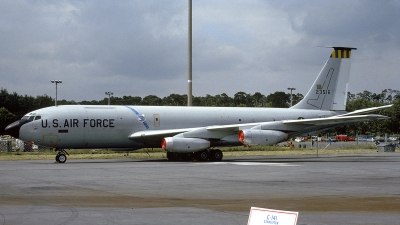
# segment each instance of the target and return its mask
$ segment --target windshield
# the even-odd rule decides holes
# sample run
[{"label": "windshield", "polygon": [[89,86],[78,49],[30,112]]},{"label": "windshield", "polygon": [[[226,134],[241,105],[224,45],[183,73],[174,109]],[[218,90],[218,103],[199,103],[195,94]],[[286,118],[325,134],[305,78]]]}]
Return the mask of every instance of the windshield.
[{"label": "windshield", "polygon": [[21,120],[25,120],[30,121],[41,119],[41,116],[36,114],[37,113],[30,113],[26,115],[21,118]]}]

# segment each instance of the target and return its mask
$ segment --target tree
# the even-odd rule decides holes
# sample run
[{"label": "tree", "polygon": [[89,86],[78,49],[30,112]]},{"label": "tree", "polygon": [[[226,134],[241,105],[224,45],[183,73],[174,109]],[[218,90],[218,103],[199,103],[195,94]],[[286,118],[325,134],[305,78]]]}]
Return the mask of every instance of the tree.
[{"label": "tree", "polygon": [[203,104],[201,105],[206,106],[216,106],[216,99],[215,97],[208,94],[203,98]]},{"label": "tree", "polygon": [[363,93],[358,93],[357,96],[358,98],[362,98],[366,100],[367,101],[371,101],[371,97],[372,93],[366,90],[365,89]]},{"label": "tree", "polygon": [[233,101],[235,106],[246,106],[247,94],[244,92],[237,92],[234,96]]},{"label": "tree", "polygon": [[271,107],[280,108],[286,108],[289,106],[288,102],[290,102],[290,94],[286,94],[285,92],[278,92],[278,91],[273,94],[268,95],[266,99],[267,101],[267,102],[271,103]]},{"label": "tree", "polygon": [[203,97],[199,97],[193,96],[192,99],[192,105],[195,106],[202,106]]},{"label": "tree", "polygon": [[175,106],[185,106],[183,105],[187,104],[187,98],[185,99],[184,95],[175,94],[171,94],[167,97],[166,97],[163,99],[164,105]]},{"label": "tree", "polygon": [[266,101],[266,96],[258,92],[256,92],[252,97],[253,106],[257,107],[261,107],[265,105]]},{"label": "tree", "polygon": [[142,105],[149,105],[158,106],[162,105],[162,101],[163,102],[161,98],[160,98],[155,95],[149,95],[145,97],[144,97],[140,103]]},{"label": "tree", "polygon": [[303,94],[299,93],[295,93],[297,94],[293,94],[292,100],[293,106],[295,105],[299,102],[304,98]]},{"label": "tree", "polygon": [[394,95],[393,100],[396,100],[400,99],[400,91],[396,90],[395,90],[392,92],[396,94]]},{"label": "tree", "polygon": [[347,92],[347,102],[352,101],[356,99],[356,95],[349,92]]},{"label": "tree", "polygon": [[0,127],[1,131],[0,133],[3,133],[4,130],[7,125],[15,121],[18,117],[14,114],[10,112],[10,111],[3,107],[1,107],[0,110]]},{"label": "tree", "polygon": [[380,114],[382,114],[390,117],[390,119],[379,121],[380,128],[379,129],[380,132],[385,133],[399,134],[400,124],[400,99],[393,101],[393,106],[387,109],[381,111]]},{"label": "tree", "polygon": [[35,98],[35,102],[34,106],[36,110],[37,109],[47,107],[54,105],[54,98],[53,100],[50,96],[46,95],[40,95],[42,96],[38,96]]},{"label": "tree", "polygon": [[218,106],[231,106],[233,103],[233,99],[226,94],[227,93],[222,93],[220,96],[218,103]]},{"label": "tree", "polygon": [[348,101],[346,105],[346,111],[351,112],[360,109],[371,107],[372,103],[364,98],[358,98],[352,101]]}]

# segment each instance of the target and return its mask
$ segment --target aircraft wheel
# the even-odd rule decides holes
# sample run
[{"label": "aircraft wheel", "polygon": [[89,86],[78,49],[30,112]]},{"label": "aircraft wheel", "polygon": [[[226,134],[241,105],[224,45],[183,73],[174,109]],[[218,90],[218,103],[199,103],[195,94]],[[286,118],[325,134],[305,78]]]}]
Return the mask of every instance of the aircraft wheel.
[{"label": "aircraft wheel", "polygon": [[190,153],[181,153],[180,155],[180,159],[183,161],[191,161],[192,159],[192,154]]},{"label": "aircraft wheel", "polygon": [[210,160],[213,161],[221,161],[223,157],[223,155],[222,151],[217,149],[218,150],[210,150]]},{"label": "aircraft wheel", "polygon": [[167,152],[167,159],[170,161],[177,161],[181,158],[179,153],[173,152]]},{"label": "aircraft wheel", "polygon": [[209,158],[209,152],[206,150],[198,152],[197,151],[196,158],[195,156],[196,160],[201,161],[207,161]]},{"label": "aircraft wheel", "polygon": [[67,158],[65,154],[61,154],[57,155],[58,157],[58,162],[61,163],[65,163],[67,159]]},{"label": "aircraft wheel", "polygon": [[56,162],[60,162],[59,159],[59,155],[57,154],[55,158]]},{"label": "aircraft wheel", "polygon": [[170,161],[172,161],[172,153],[171,152],[167,152],[166,155],[167,159]]}]

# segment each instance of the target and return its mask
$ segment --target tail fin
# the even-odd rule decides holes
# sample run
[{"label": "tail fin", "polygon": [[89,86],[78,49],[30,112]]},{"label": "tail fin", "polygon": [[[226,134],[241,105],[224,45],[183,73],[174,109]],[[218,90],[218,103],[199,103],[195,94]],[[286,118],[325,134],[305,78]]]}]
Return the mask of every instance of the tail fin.
[{"label": "tail fin", "polygon": [[307,109],[324,110],[341,111],[346,109],[347,92],[350,68],[350,62],[351,50],[356,50],[356,48],[342,47],[332,47],[333,49],[332,53],[307,94],[300,102],[291,108],[298,109]]}]

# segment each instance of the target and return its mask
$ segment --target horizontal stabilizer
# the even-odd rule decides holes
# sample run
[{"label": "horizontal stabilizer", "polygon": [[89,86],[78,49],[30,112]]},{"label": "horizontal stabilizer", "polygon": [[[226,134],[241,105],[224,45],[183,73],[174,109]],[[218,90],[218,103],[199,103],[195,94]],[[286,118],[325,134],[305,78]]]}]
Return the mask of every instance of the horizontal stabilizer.
[{"label": "horizontal stabilizer", "polygon": [[364,109],[356,110],[355,111],[340,115],[338,117],[348,116],[353,115],[359,115],[372,112],[385,109],[389,108],[393,105],[386,105],[384,106],[368,108]]},{"label": "horizontal stabilizer", "polygon": [[325,118],[304,119],[298,120],[286,120],[281,122],[284,124],[295,124],[312,125],[316,126],[325,125],[334,125],[348,123],[354,123],[367,121],[372,120],[384,119],[388,119],[389,117],[381,115],[375,114],[371,114],[367,115],[363,115],[345,116],[336,116]]}]

